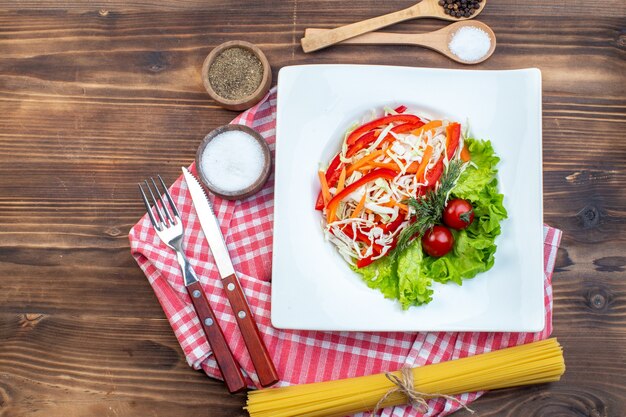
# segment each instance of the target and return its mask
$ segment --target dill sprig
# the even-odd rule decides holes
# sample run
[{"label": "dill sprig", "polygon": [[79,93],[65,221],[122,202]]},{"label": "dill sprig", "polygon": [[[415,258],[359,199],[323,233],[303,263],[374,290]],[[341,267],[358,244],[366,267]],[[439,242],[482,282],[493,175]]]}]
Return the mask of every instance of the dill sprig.
[{"label": "dill sprig", "polygon": [[415,198],[409,198],[403,202],[412,208],[412,222],[406,227],[402,231],[399,235],[395,253],[399,253],[406,249],[415,238],[422,235],[429,229],[439,222],[442,217],[443,211],[449,195],[462,171],[462,162],[455,160],[449,163],[442,174],[439,185],[433,190],[429,190],[425,195]]}]

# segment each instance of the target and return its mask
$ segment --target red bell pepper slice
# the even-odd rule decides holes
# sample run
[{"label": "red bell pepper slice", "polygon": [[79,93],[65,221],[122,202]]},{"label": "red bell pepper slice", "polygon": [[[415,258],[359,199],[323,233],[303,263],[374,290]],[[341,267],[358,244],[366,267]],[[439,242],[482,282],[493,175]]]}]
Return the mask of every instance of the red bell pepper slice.
[{"label": "red bell pepper slice", "polygon": [[[345,224],[341,229],[349,238],[354,239],[355,235],[354,232],[350,226],[351,225]],[[358,230],[357,233],[359,233]]]},{"label": "red bell pepper slice", "polygon": [[[340,165],[341,161],[339,152],[331,161],[325,173],[326,180],[329,186],[334,186],[334,184],[338,179],[341,173]],[[317,210],[322,210],[324,207],[324,203],[323,198],[321,190],[316,201],[315,208]]]},{"label": "red bell pepper slice", "polygon": [[[382,250],[382,246],[379,249],[374,246],[374,251],[377,252],[365,258],[357,260],[357,268],[362,268],[374,262],[373,257],[379,255]],[[403,223],[404,219],[402,216],[398,216],[395,221],[384,226],[383,227],[384,233],[392,233],[396,231],[400,226]],[[394,249],[397,243],[397,237],[395,238],[390,246],[388,253]]]},{"label": "red bell pepper slice", "polygon": [[378,136],[376,130],[372,130],[359,138],[353,145],[349,147],[346,153],[346,158],[350,158],[359,151],[363,149],[371,143],[375,141]]},{"label": "red bell pepper slice", "polygon": [[380,255],[381,251],[379,250],[374,249],[372,254],[370,256],[357,260],[356,264],[359,269],[364,267],[374,262],[375,261],[373,258]]},{"label": "red bell pepper slice", "polygon": [[341,169],[336,169],[338,170],[335,170],[327,181],[329,187],[334,187],[337,185],[339,178],[341,175]]},{"label": "red bell pepper slice", "polygon": [[390,132],[399,133],[407,133],[419,128],[425,124],[421,121],[414,123],[407,123],[396,126],[390,130],[392,131]]},{"label": "red bell pepper slice", "polygon": [[[353,145],[349,147],[346,153],[346,157],[349,158],[361,150],[368,146],[378,138],[378,131],[374,130],[370,130],[370,131],[362,135]],[[415,123],[406,123],[396,126],[390,130],[391,132],[398,133],[405,133],[410,132],[424,125],[422,121]]]},{"label": "red bell pepper slice", "polygon": [[331,161],[328,168],[326,172],[326,175],[327,181],[331,175],[336,171],[338,170],[341,161],[339,152]]},{"label": "red bell pepper slice", "polygon": [[374,261],[373,257],[377,255],[371,255],[367,257],[357,260],[356,265],[358,269],[360,269],[374,262]]},{"label": "red bell pepper slice", "polygon": [[317,210],[321,211],[323,208],[324,207],[323,196],[321,192],[321,190],[319,194],[318,193],[318,198],[316,199],[315,210]]},{"label": "red bell pepper slice", "polygon": [[324,208],[324,204],[322,192],[320,191],[316,200],[315,209],[316,210],[320,210],[320,211]]},{"label": "red bell pepper slice", "polygon": [[394,109],[396,113],[404,113],[407,109],[407,107],[403,105],[401,105]]},{"label": "red bell pepper slice", "polygon": [[448,160],[451,160],[459,144],[460,135],[461,127],[459,123],[450,123],[446,128],[446,142],[447,156]]},{"label": "red bell pepper slice", "polygon": [[414,115],[409,115],[400,114],[394,115],[385,116],[367,123],[359,127],[352,132],[351,132],[346,141],[348,145],[352,145],[364,134],[368,132],[373,129],[383,126],[387,125],[390,123],[396,123],[400,122],[405,123],[416,123],[421,121],[420,118]]},{"label": "red bell pepper slice", "polygon": [[425,179],[428,185],[425,187],[428,189],[433,189],[436,185],[440,178],[443,172],[444,168],[444,164],[443,157],[441,157],[434,167],[427,173]]},{"label": "red bell pepper slice", "polygon": [[391,233],[395,232],[405,219],[400,215],[398,215],[398,217],[392,222],[387,224],[382,227],[384,233]]},{"label": "red bell pepper slice", "polygon": [[[364,233],[357,229],[356,234],[356,239],[368,245],[372,244],[374,249],[380,253],[382,249],[382,245],[375,243]],[[355,235],[352,229],[349,225],[345,225],[341,230],[350,238],[355,240]]]},{"label": "red bell pepper slice", "polygon": [[340,192],[338,193],[328,202],[327,209],[331,211],[337,207],[340,201],[359,188],[367,183],[379,178],[383,178],[391,180],[396,176],[396,171],[386,168],[380,168],[372,171],[362,177],[358,180],[346,187]]}]

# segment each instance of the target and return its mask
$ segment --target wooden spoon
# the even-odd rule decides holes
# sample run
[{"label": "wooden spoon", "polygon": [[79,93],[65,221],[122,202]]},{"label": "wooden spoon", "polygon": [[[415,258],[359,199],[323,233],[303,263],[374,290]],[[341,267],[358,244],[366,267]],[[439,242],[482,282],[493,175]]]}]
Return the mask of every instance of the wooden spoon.
[{"label": "wooden spoon", "polygon": [[445,14],[443,7],[438,4],[438,0],[422,0],[422,1],[408,8],[381,16],[343,26],[321,33],[309,36],[305,34],[305,37],[301,39],[301,44],[303,49],[306,53],[318,50],[335,44],[350,38],[369,32],[400,22],[413,19],[428,17],[451,21],[461,21],[473,18],[482,12],[486,4],[487,0],[483,0],[480,4],[480,8],[475,10],[474,14],[468,18],[463,17],[459,18]]},{"label": "wooden spoon", "polygon": [[[397,45],[413,45],[422,46],[436,51],[444,55],[457,62],[464,64],[477,64],[484,61],[492,55],[496,46],[496,38],[494,33],[489,26],[479,21],[465,21],[454,23],[436,31],[419,34],[410,34],[379,32],[374,32],[361,35],[342,42],[342,44]],[[460,28],[466,26],[471,27],[475,27],[484,31],[489,35],[491,42],[490,48],[483,57],[474,61],[463,60],[452,52],[449,47],[450,42],[453,36]],[[317,29],[309,28],[305,30],[305,37],[316,36],[333,31],[329,29]]]}]

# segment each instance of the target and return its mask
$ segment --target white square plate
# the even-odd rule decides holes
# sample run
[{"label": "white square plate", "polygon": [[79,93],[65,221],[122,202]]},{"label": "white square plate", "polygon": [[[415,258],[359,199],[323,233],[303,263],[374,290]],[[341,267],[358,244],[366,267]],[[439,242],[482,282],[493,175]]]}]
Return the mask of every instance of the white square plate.
[{"label": "white square plate", "polygon": [[[271,316],[273,325],[278,328],[317,330],[391,331],[538,331],[544,328],[543,275],[541,106],[541,75],[539,70],[484,71],[348,65],[311,65],[286,67],[280,70],[278,80],[275,204]],[[500,187],[509,216],[503,223],[492,269],[458,285],[433,283],[433,301],[427,305],[402,310],[397,301],[384,298],[380,292],[370,288],[351,270],[332,244],[324,240],[320,213],[313,209],[319,188],[317,174],[320,162],[326,164],[338,150],[345,130],[372,110],[401,104],[462,122],[469,121],[472,137],[490,140],[501,159],[499,170]]]}]

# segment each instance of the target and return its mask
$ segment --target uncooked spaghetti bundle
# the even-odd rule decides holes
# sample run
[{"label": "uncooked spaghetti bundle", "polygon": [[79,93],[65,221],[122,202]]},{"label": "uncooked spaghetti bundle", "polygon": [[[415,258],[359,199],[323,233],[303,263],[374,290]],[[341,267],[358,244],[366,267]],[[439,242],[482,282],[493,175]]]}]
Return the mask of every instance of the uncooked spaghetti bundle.
[{"label": "uncooked spaghetti bundle", "polygon": [[455,360],[387,373],[316,383],[253,391],[249,392],[246,409],[252,417],[340,417],[390,406],[406,404],[425,405],[424,399],[476,391],[489,390],[558,381],[565,371],[562,349],[556,338],[540,341]]}]

